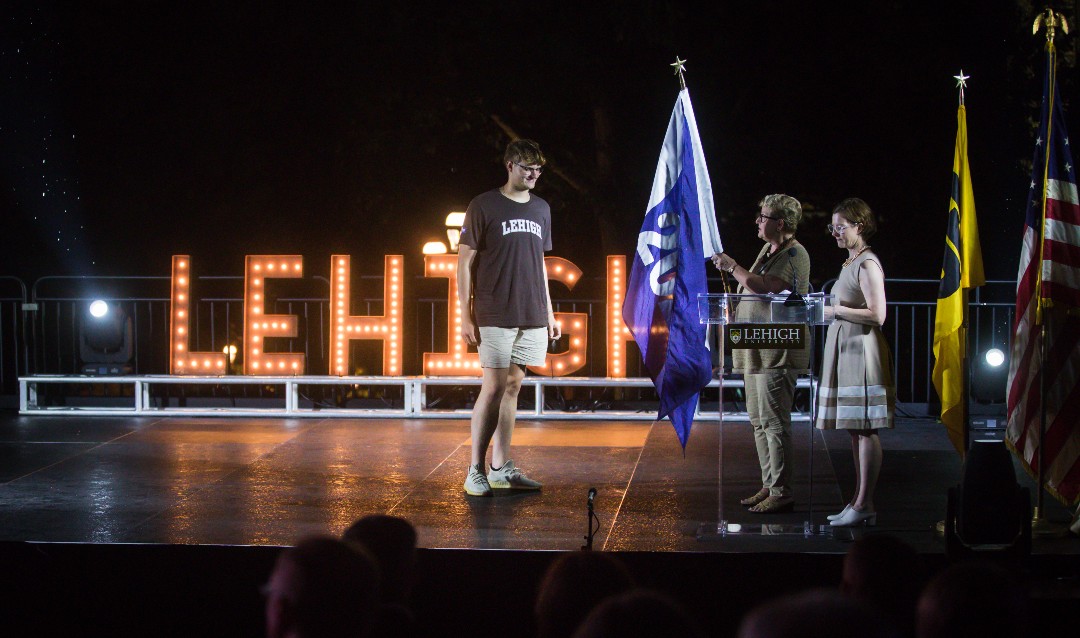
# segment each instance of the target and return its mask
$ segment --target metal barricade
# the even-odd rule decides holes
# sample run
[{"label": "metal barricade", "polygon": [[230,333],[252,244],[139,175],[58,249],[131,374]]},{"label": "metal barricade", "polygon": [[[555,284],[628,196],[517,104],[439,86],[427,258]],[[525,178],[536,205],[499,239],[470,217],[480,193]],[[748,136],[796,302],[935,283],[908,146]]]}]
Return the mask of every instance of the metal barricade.
[{"label": "metal barricade", "polygon": [[[169,314],[169,277],[45,277],[35,282],[29,296],[20,279],[0,276],[0,395],[11,396],[17,392],[17,377],[28,374],[66,375],[79,373],[78,339],[81,313],[94,298],[119,304],[133,320],[134,336],[133,374],[166,374],[168,370]],[[930,378],[938,280],[889,279],[885,281],[889,302],[884,332],[893,350],[898,403],[932,407],[938,402]],[[979,358],[993,346],[1008,354],[1014,310],[1015,282],[996,280],[972,291],[969,318],[974,391],[990,388],[991,392],[976,393],[975,400],[993,403],[1004,400],[1004,384],[1003,371],[987,371]],[[298,316],[298,337],[276,340],[276,350],[304,353],[309,375],[329,374],[329,282],[321,277],[310,277],[285,285],[268,312]],[[203,277],[196,278],[193,296],[190,342],[193,350],[219,352],[230,345],[241,346],[243,313],[242,277]],[[445,281],[416,276],[410,283],[405,310],[404,374],[422,374],[423,352],[446,352],[449,312]],[[574,375],[598,378],[606,376],[606,310],[603,279],[581,281],[574,298],[553,298],[557,311],[585,313],[589,319],[586,365]],[[352,342],[350,374],[379,375],[379,343]],[[379,316],[383,311],[382,297],[362,297],[353,301],[353,312]],[[382,276],[358,277],[357,290],[370,293],[382,291]],[[628,377],[647,376],[636,354],[628,362]],[[582,401],[602,400],[603,389],[589,389]],[[654,395],[651,389],[635,389],[643,399]]]}]

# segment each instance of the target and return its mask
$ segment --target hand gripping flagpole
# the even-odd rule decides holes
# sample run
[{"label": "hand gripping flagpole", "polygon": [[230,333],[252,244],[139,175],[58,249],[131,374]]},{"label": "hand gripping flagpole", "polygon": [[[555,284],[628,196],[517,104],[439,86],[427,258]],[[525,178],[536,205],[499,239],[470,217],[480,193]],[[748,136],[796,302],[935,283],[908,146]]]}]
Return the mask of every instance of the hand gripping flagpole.
[{"label": "hand gripping flagpole", "polygon": [[1037,492],[1031,531],[1033,536],[1048,537],[1061,537],[1067,533],[1067,528],[1052,523],[1043,518],[1045,484],[1044,453],[1047,413],[1046,393],[1047,389],[1046,361],[1049,349],[1048,341],[1047,314],[1043,312],[1042,287],[1042,268],[1046,226],[1046,188],[1049,165],[1054,110],[1056,97],[1056,52],[1054,40],[1058,26],[1067,35],[1069,30],[1068,24],[1063,14],[1048,7],[1034,19],[1032,33],[1036,36],[1041,26],[1045,26],[1046,49],[1048,57],[1049,89],[1050,94],[1046,112],[1047,124],[1047,141],[1043,169],[1042,220],[1039,238],[1039,275],[1036,281],[1035,297],[1036,307],[1036,324],[1039,328],[1040,364],[1043,368],[1040,378],[1040,395],[1039,440],[1037,451]]}]

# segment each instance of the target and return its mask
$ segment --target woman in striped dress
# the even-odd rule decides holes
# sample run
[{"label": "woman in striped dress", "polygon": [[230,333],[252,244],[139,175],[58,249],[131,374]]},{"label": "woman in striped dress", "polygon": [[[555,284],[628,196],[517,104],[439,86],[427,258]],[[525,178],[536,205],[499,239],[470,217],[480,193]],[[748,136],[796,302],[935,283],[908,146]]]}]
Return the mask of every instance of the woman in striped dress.
[{"label": "woman in striped dress", "polygon": [[816,425],[820,429],[846,429],[850,435],[857,477],[857,483],[852,498],[842,512],[828,517],[832,526],[875,525],[876,517],[873,496],[882,461],[882,451],[877,430],[894,427],[895,391],[890,350],[880,329],[886,318],[886,303],[883,268],[867,242],[876,230],[875,216],[867,204],[860,199],[850,198],[835,206],[829,228],[839,247],[846,249],[848,256],[832,289],[838,305],[825,311],[836,319],[828,328],[818,395]]}]

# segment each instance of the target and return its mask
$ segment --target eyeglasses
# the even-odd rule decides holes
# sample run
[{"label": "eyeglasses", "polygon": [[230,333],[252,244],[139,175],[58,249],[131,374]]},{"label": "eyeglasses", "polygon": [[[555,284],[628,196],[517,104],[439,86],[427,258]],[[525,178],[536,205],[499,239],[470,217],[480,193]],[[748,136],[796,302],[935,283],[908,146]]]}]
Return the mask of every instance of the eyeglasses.
[{"label": "eyeglasses", "polygon": [[830,234],[841,234],[850,228],[861,224],[856,222],[855,224],[841,225],[833,225],[831,224],[827,225],[827,229]]},{"label": "eyeglasses", "polygon": [[529,173],[534,172],[538,175],[542,174],[543,168],[538,166],[534,167],[527,166],[519,163],[514,162],[515,165],[522,169],[525,173]]},{"label": "eyeglasses", "polygon": [[783,217],[772,217],[761,213],[757,216],[756,221],[771,220],[781,220]]}]

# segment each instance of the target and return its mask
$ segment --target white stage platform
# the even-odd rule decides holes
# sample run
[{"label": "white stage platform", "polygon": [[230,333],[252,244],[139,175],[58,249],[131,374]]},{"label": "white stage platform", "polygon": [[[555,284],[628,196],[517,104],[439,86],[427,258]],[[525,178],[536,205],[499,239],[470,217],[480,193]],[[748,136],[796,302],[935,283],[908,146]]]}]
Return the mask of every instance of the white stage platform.
[{"label": "white stage platform", "polygon": [[[340,418],[468,418],[472,411],[467,409],[438,409],[429,406],[427,390],[435,386],[480,386],[481,377],[409,376],[206,376],[134,375],[122,376],[43,375],[19,377],[19,413],[25,415],[79,416],[95,415],[292,417]],[[655,421],[656,408],[635,411],[607,409],[575,410],[555,410],[545,407],[545,389],[554,387],[595,388],[653,388],[649,378],[559,377],[528,376],[523,380],[523,392],[530,387],[535,396],[533,410],[518,411],[521,419],[616,420]],[[268,407],[244,405],[200,407],[192,406],[156,405],[151,390],[162,385],[187,386],[217,386],[225,391],[244,386],[280,386],[279,400],[267,399]],[[301,399],[303,386],[336,386],[358,388],[389,386],[403,388],[403,407],[370,408],[328,407],[316,404],[307,405]],[[84,384],[121,387],[110,396],[125,405],[51,405],[38,396],[44,386],[55,385],[80,386]],[[747,412],[724,411],[724,421],[748,421]],[[701,411],[699,404],[697,419],[718,421],[722,416],[715,410]],[[743,388],[742,379],[723,379],[723,389]],[[799,377],[797,388],[811,389],[810,376]],[[810,421],[809,413],[792,412],[793,421]],[[714,379],[708,387],[719,388],[722,380]]]}]

